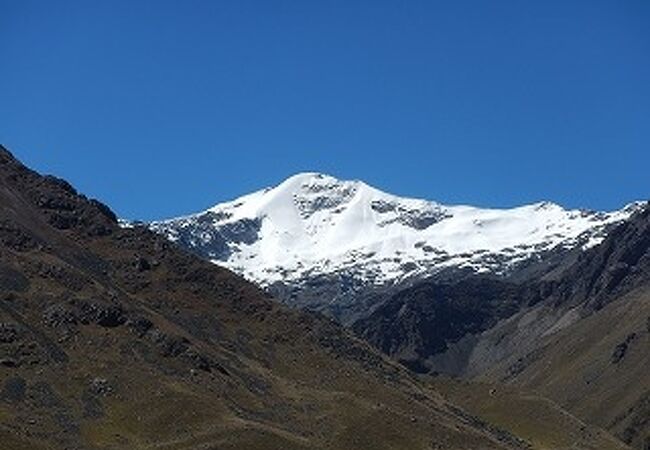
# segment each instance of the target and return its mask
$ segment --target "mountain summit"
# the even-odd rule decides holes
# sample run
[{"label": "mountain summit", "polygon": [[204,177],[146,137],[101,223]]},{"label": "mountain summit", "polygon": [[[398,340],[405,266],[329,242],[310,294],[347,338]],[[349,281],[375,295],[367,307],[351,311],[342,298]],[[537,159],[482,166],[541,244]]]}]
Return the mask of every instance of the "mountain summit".
[{"label": "mountain summit", "polygon": [[432,201],[400,197],[383,192],[361,181],[344,181],[321,173],[303,173],[292,176],[276,186],[258,191],[193,215],[151,223],[152,228],[201,256],[225,266],[263,286],[298,286],[316,278],[336,277],[338,287],[342,278],[353,284],[386,286],[412,279],[444,273],[478,273],[502,276],[551,254],[594,245],[602,241],[609,227],[628,218],[641,204],[633,203],[618,211],[604,212],[565,209],[554,203],[542,202],[510,209],[488,209],[469,206],[448,206]]}]

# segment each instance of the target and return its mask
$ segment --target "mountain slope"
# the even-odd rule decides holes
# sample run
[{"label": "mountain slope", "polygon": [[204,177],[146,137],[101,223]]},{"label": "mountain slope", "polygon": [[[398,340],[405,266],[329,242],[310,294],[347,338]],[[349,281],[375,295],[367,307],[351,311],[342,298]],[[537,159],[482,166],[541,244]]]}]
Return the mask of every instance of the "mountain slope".
[{"label": "mountain slope", "polygon": [[471,379],[514,384],[530,388],[554,400],[584,420],[608,428],[625,441],[641,449],[650,444],[649,372],[650,314],[650,208],[646,208],[612,230],[601,244],[581,254],[575,262],[560,272],[521,285],[498,280],[469,280],[443,285],[433,282],[420,283],[395,295],[366,318],[355,324],[355,331],[379,348],[420,371],[440,371]]},{"label": "mountain slope", "polygon": [[[650,312],[650,207],[614,230],[603,244],[584,255],[556,285],[544,307],[558,318],[554,323],[549,320],[534,348],[525,348],[508,358],[500,359],[479,376],[488,379],[498,379],[533,388],[590,421],[610,429],[626,442],[643,449],[650,446]],[[513,323],[521,323],[522,315],[514,318]],[[532,309],[526,314],[539,314],[540,310]]]},{"label": "mountain slope", "polygon": [[228,271],[190,255],[142,227],[120,228],[113,213],[105,205],[81,196],[65,181],[31,172],[0,147],[0,441],[5,448],[18,449],[356,449],[526,449],[527,443],[466,413],[327,319],[286,309],[269,298],[264,292]]},{"label": "mountain slope", "polygon": [[328,312],[347,323],[363,315],[373,306],[373,292],[379,293],[397,284],[432,276],[457,278],[461,275],[473,274],[510,275],[540,260],[565,253],[574,248],[588,248],[601,241],[610,227],[628,217],[641,206],[634,203],[621,210],[609,213],[569,210],[547,202],[510,209],[484,209],[465,206],[446,206],[431,201],[402,198],[382,192],[359,181],[342,181],[326,175],[306,173],[291,177],[279,185],[216,206],[199,214],[150,224],[151,228],[204,258],[217,262],[266,287],[290,304]]},{"label": "mountain slope", "polygon": [[497,383],[471,382],[438,376],[429,378],[429,382],[455,404],[509,431],[526,439],[534,449],[550,449],[557,450],[581,448],[598,449],[613,445],[619,445],[612,436],[601,430],[590,426],[583,420],[568,412],[556,403],[540,395],[533,390]]}]

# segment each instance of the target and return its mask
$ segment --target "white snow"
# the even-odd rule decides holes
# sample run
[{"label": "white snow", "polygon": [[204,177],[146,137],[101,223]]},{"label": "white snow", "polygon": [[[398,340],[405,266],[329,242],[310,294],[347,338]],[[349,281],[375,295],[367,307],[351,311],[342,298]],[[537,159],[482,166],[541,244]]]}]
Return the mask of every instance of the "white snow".
[{"label": "white snow", "polygon": [[377,283],[391,282],[416,274],[432,273],[446,267],[468,267],[478,272],[505,272],[512,265],[558,246],[569,248],[577,246],[590,247],[600,242],[608,225],[624,220],[642,205],[638,202],[618,211],[604,213],[565,209],[553,203],[543,202],[510,209],[487,209],[468,206],[447,206],[431,201],[403,198],[385,193],[360,181],[343,181],[319,173],[302,173],[289,178],[276,187],[265,189],[213,207],[203,213],[151,224],[152,228],[176,240],[182,232],[190,233],[194,241],[209,245],[212,234],[194,229],[198,220],[209,216],[214,230],[220,230],[246,219],[262,221],[257,239],[250,243],[231,241],[227,243],[231,253],[222,258],[215,257],[215,261],[261,284],[299,279],[311,275],[350,270]]}]

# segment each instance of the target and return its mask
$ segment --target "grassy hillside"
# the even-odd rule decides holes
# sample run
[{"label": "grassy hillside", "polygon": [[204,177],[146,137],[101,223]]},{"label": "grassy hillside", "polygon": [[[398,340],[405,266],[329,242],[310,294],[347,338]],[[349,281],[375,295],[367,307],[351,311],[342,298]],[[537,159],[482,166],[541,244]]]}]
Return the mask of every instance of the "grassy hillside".
[{"label": "grassy hillside", "polygon": [[506,364],[501,364],[480,378],[487,379],[506,379],[513,383],[531,388],[556,401],[583,419],[609,429],[622,439],[638,448],[650,445],[650,349],[650,287],[640,287],[585,318],[545,338],[538,349],[528,358],[529,363],[513,376],[508,376],[512,369]]},{"label": "grassy hillside", "polygon": [[626,445],[602,429],[591,425],[568,412],[556,403],[532,391],[513,386],[475,382],[460,381],[443,377],[429,379],[433,387],[451,401],[468,411],[497,426],[521,437],[530,443],[532,450],[565,450],[577,448],[599,450],[630,449]]}]

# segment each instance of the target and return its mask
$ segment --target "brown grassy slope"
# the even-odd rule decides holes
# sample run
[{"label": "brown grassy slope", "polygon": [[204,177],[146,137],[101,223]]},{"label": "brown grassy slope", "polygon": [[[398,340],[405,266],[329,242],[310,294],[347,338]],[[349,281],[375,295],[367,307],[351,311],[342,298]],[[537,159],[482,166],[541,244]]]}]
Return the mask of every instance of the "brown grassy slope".
[{"label": "brown grassy slope", "polygon": [[556,401],[583,419],[609,429],[626,442],[640,448],[650,443],[650,287],[641,287],[610,303],[602,309],[556,333],[547,336],[530,356],[521,371],[512,376],[509,364],[500,364],[481,378],[494,379],[505,378],[516,384],[531,388]]},{"label": "brown grassy slope", "polygon": [[326,319],[288,310],[272,302],[263,292],[233,274],[183,252],[144,229],[120,229],[108,208],[78,195],[66,182],[32,173],[0,147],[0,444],[11,449],[202,449],[500,449],[525,447],[521,441],[452,407],[436,393],[416,382],[411,376]]},{"label": "brown grassy slope", "polygon": [[555,403],[530,390],[523,390],[517,386],[463,381],[446,378],[441,376],[429,380],[433,387],[451,401],[478,416],[527,440],[535,450],[551,450],[588,449],[599,450],[630,449],[625,444],[605,431],[581,420]]}]

